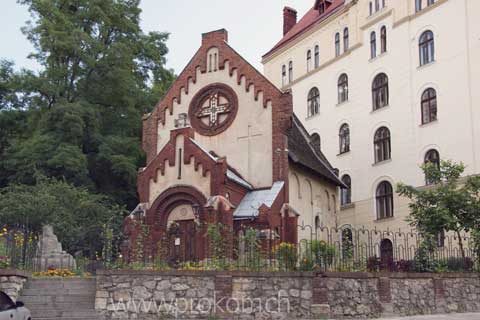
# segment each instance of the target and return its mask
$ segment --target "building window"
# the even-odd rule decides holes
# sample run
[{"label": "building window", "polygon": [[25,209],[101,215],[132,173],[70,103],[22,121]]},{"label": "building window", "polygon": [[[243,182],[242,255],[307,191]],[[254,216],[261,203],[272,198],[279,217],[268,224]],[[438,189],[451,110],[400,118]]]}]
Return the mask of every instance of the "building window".
[{"label": "building window", "polygon": [[336,197],[335,195],[332,195],[332,201],[334,214],[338,213],[337,212],[337,208]]},{"label": "building window", "polygon": [[381,53],[383,53],[387,52],[387,31],[386,26],[383,26],[381,29]]},{"label": "building window", "polygon": [[347,188],[342,188],[341,191],[341,205],[344,206],[351,204],[352,200],[351,198],[352,194],[351,183],[351,177],[348,175],[343,175],[341,179]]},{"label": "building window", "polygon": [[315,231],[317,231],[320,227],[320,218],[321,217],[317,216],[315,218]]},{"label": "building window", "polygon": [[329,212],[331,210],[330,197],[329,193],[326,189],[325,191],[325,193],[327,204],[327,208]]},{"label": "building window", "polygon": [[293,63],[291,60],[289,63],[288,78],[289,83],[291,83],[293,80]]},{"label": "building window", "polygon": [[432,88],[427,88],[423,93],[421,99],[422,124],[426,124],[437,120],[437,100],[436,91]]},{"label": "building window", "polygon": [[314,87],[309,91],[307,104],[308,104],[307,116],[310,117],[315,115],[319,113],[320,101],[320,96],[318,88]]},{"label": "building window", "polygon": [[380,10],[380,0],[375,0],[375,10],[376,12]]},{"label": "building window", "polygon": [[374,59],[376,56],[376,51],[377,53],[376,46],[376,34],[373,30],[370,35],[370,43],[371,55],[371,59]]},{"label": "building window", "polygon": [[422,0],[415,0],[415,11],[418,12],[422,10]]},{"label": "building window", "polygon": [[427,6],[433,5],[435,2],[435,0],[427,0]]},{"label": "building window", "polygon": [[348,124],[344,124],[340,127],[339,134],[339,144],[340,154],[346,153],[350,151],[350,133]]},{"label": "building window", "polygon": [[373,13],[373,4],[371,0],[369,3],[369,15],[371,16]]},{"label": "building window", "polygon": [[312,65],[312,61],[311,50],[308,50],[307,53],[307,72],[310,72],[311,70]]},{"label": "building window", "polygon": [[433,32],[428,30],[423,33],[420,37],[419,43],[420,61],[420,66],[425,65],[434,61],[434,54],[435,56],[434,47],[434,37]]},{"label": "building window", "polygon": [[337,86],[338,92],[338,102],[339,104],[344,102],[348,100],[348,76],[345,74],[343,74],[339,77]]},{"label": "building window", "polygon": [[[425,155],[424,162],[424,164],[430,164],[434,165],[437,169],[440,169],[440,156],[438,151],[434,149],[430,149]],[[426,184],[429,185],[436,183],[434,182],[436,181],[430,180],[426,177],[425,178]]]},{"label": "building window", "polygon": [[391,137],[389,129],[385,127],[380,127],[376,132],[374,138],[375,159],[375,163],[378,163],[387,160],[391,159]]},{"label": "building window", "polygon": [[445,246],[445,241],[446,237],[444,229],[437,234],[437,247],[440,248],[444,248]]},{"label": "building window", "polygon": [[345,28],[343,32],[343,38],[344,52],[348,50],[349,48],[349,29],[347,28]]},{"label": "building window", "polygon": [[393,197],[393,189],[391,184],[387,181],[382,181],[378,186],[376,190],[376,206],[377,218],[378,220],[393,217],[394,206]]},{"label": "building window", "polygon": [[336,33],[335,36],[335,56],[339,56],[340,54],[340,33]]},{"label": "building window", "polygon": [[313,133],[311,136],[310,142],[313,147],[315,151],[320,152],[321,150],[321,139],[319,134],[317,133]]},{"label": "building window", "polygon": [[377,110],[386,106],[389,104],[389,97],[388,78],[386,74],[380,72],[374,79],[372,86],[372,88],[373,110]]},{"label": "building window", "polygon": [[287,83],[286,66],[284,64],[282,67],[282,86],[285,86]]},{"label": "building window", "polygon": [[314,51],[314,60],[315,68],[318,68],[319,66],[319,47],[320,46],[316,45]]}]

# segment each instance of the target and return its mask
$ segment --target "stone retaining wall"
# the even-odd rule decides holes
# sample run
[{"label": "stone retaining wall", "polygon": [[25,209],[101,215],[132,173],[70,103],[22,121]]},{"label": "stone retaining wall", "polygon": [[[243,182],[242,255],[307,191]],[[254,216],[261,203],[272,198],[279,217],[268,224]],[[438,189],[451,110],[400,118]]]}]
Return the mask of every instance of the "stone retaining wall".
[{"label": "stone retaining wall", "polygon": [[97,274],[96,309],[106,315],[106,319],[158,319],[160,313],[162,319],[174,318],[189,319],[333,319],[373,318],[382,316],[428,314],[458,312],[480,312],[480,276],[476,274],[382,274],[360,273],[256,273],[234,272],[192,271],[104,271]]},{"label": "stone retaining wall", "polygon": [[0,291],[4,292],[12,298],[15,302],[23,288],[23,287],[29,276],[29,274],[21,271],[13,270],[0,270]]}]

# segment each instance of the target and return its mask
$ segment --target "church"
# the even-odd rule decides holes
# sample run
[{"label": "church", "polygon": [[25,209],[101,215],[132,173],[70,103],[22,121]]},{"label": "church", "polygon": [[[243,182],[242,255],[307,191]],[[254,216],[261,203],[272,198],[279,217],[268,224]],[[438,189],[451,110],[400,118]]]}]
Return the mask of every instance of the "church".
[{"label": "church", "polygon": [[310,136],[294,113],[291,92],[280,90],[229,46],[227,30],[223,29],[203,34],[201,46],[153,111],[143,118],[143,148],[147,157],[146,167],[139,169],[138,180],[139,207],[125,220],[125,232],[129,239],[128,243],[130,255],[136,250],[135,245],[142,232],[136,222],[143,221],[148,246],[152,256],[159,252],[180,261],[199,261],[208,257],[207,228],[213,224],[221,224],[228,230],[224,240],[233,245],[233,238],[249,227],[256,229],[258,235],[282,242],[296,243],[301,239],[310,237],[310,233],[299,225],[336,225],[335,209],[338,189],[345,186],[338,177],[338,173],[321,152],[318,137]]}]

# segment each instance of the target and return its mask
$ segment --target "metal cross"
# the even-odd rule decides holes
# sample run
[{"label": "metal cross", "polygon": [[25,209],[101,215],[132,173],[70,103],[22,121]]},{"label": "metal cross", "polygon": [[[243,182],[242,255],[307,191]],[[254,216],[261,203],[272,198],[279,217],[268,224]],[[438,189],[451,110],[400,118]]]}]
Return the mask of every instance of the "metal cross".
[{"label": "metal cross", "polygon": [[209,116],[209,123],[210,127],[214,127],[214,126],[218,125],[218,115],[225,114],[230,112],[230,103],[222,104],[219,103],[219,95],[216,91],[210,98],[209,105],[202,109],[197,113],[197,117],[202,118]]}]

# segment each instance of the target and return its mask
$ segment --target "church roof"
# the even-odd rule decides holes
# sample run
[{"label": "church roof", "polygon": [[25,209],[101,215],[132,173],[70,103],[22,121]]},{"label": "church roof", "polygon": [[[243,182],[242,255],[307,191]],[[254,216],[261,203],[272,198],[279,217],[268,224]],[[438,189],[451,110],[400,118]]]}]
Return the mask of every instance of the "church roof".
[{"label": "church roof", "polygon": [[335,12],[339,8],[344,4],[344,0],[332,0],[332,4],[328,6],[322,14],[315,8],[317,4],[308,11],[292,28],[289,32],[285,34],[281,40],[268,52],[264,54],[263,58],[267,57],[280,48],[292,40],[296,38],[315,25],[319,23],[324,20]]},{"label": "church roof", "polygon": [[311,137],[295,114],[293,116],[292,126],[288,134],[288,148],[289,160],[296,164],[300,165],[317,174],[334,184],[341,187],[345,186],[334,171],[335,170],[321,151],[314,148],[310,143]]},{"label": "church roof", "polygon": [[264,203],[267,207],[271,207],[284,186],[284,181],[279,181],[274,183],[270,189],[257,190],[253,191],[247,193],[237,207],[234,212],[234,219],[245,219],[253,217],[257,217],[259,214],[259,209]]}]

